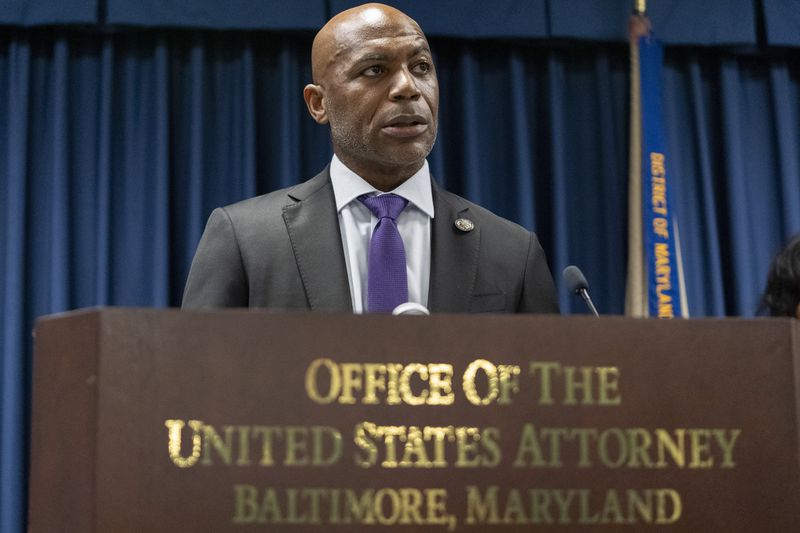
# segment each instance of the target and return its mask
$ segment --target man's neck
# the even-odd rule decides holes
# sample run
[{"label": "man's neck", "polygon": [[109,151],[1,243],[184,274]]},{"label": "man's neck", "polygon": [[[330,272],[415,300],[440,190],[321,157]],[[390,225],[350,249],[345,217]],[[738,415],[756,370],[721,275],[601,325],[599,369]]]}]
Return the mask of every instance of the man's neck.
[{"label": "man's neck", "polygon": [[410,178],[420,170],[424,164],[424,160],[404,166],[387,166],[366,164],[356,161],[345,154],[336,153],[336,155],[343,164],[360,177],[376,189],[383,192],[392,191]]}]

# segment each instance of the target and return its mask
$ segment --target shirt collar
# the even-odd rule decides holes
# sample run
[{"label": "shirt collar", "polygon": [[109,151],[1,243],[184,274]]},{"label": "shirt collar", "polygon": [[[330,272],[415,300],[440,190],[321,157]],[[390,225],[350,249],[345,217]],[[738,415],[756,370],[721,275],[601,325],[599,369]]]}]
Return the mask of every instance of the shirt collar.
[{"label": "shirt collar", "polygon": [[[337,212],[339,212],[347,205],[363,194],[384,194],[376,189],[347,167],[334,154],[330,166],[330,172],[336,203]],[[413,204],[430,218],[434,218],[434,211],[429,166],[426,160],[421,168],[412,176],[391,192],[404,198]]]}]

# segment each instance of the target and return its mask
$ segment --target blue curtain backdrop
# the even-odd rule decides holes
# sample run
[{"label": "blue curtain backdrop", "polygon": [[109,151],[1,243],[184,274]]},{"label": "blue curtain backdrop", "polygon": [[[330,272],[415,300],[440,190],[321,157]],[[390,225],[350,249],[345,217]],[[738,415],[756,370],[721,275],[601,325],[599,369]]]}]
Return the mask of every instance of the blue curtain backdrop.
[{"label": "blue curtain backdrop", "polygon": [[[0,28],[0,298],[0,532],[25,530],[31,330],[36,316],[93,305],[178,306],[189,263],[211,208],[301,181],[323,168],[331,155],[327,132],[307,116],[300,91],[309,78],[310,33],[179,30],[98,31],[50,27],[19,27]],[[628,51],[625,44],[518,40],[470,40],[439,37],[432,40],[441,84],[440,137],[430,159],[434,176],[447,187],[539,233],[556,276],[567,264],[576,263],[585,270],[601,313],[623,312],[627,216]],[[795,50],[760,45],[744,54],[729,48],[668,48],[664,79],[668,145],[673,161],[692,316],[753,315],[772,255],[790,234],[800,231],[800,56]],[[583,305],[561,289],[560,298],[564,312],[584,312]],[[786,17],[776,26],[789,45],[793,18]],[[781,2],[765,0],[767,34],[776,8]]]}]

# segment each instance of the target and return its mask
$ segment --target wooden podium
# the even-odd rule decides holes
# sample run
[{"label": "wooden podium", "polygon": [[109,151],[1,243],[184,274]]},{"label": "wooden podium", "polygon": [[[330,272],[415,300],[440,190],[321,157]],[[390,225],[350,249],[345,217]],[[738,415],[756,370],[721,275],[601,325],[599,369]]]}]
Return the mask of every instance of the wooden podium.
[{"label": "wooden podium", "polygon": [[105,309],[74,312],[39,320],[35,335],[30,500],[30,532],[319,531],[521,531],[553,528],[562,531],[800,531],[800,395],[800,322],[786,319],[666,321],[554,316],[440,315],[428,317],[355,316],[236,310],[213,312]]}]

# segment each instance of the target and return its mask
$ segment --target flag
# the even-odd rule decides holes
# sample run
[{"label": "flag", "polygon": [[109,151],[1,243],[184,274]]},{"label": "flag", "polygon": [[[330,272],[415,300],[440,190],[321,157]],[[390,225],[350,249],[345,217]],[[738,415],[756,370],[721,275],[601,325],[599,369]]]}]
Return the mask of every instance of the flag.
[{"label": "flag", "polygon": [[689,316],[687,303],[674,189],[669,157],[667,153],[662,106],[662,88],[663,46],[652,34],[649,21],[644,15],[644,5],[639,5],[630,23],[631,90],[629,168],[629,229],[628,274],[626,288],[626,316],[642,317],[675,318]]}]

